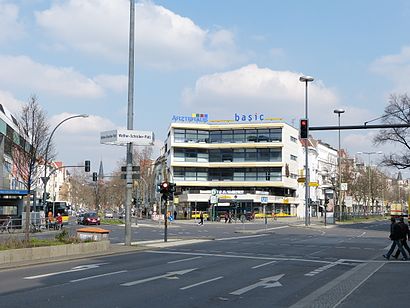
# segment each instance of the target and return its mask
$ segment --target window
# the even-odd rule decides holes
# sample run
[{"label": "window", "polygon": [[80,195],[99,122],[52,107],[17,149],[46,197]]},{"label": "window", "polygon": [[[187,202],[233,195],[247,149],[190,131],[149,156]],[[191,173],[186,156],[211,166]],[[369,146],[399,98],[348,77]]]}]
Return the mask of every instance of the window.
[{"label": "window", "polygon": [[233,161],[236,162],[244,162],[245,160],[245,150],[243,149],[234,149],[233,152]]},{"label": "window", "polygon": [[297,156],[291,154],[290,157],[291,160],[297,161]]},{"label": "window", "polygon": [[245,155],[245,161],[257,161],[257,150],[255,149],[247,149]]},{"label": "window", "polygon": [[270,139],[269,134],[269,129],[261,129],[256,132],[258,132],[258,136],[257,141],[260,142],[269,142]]},{"label": "window", "polygon": [[270,141],[273,142],[281,142],[282,140],[282,131],[279,127],[279,129],[274,128],[276,129],[270,129]]},{"label": "window", "polygon": [[209,156],[207,150],[198,150],[197,157],[197,162],[208,162],[209,160]]},{"label": "window", "polygon": [[270,152],[270,161],[273,162],[281,162],[282,160],[282,158],[281,153],[282,155],[281,149],[271,149]]},{"label": "window", "polygon": [[226,130],[221,132],[221,142],[224,143],[231,143],[233,140],[233,131],[231,130]]},{"label": "window", "polygon": [[245,141],[245,130],[234,130],[233,133],[233,142],[236,143],[244,143]]},{"label": "window", "polygon": [[178,143],[182,143],[185,142],[185,130],[181,129],[175,129],[174,134],[174,142]]},{"label": "window", "polygon": [[295,136],[290,136],[290,139],[291,141],[296,143],[297,142],[297,138],[293,137]]},{"label": "window", "polygon": [[195,130],[186,130],[186,138],[185,136],[186,142],[192,143],[193,142],[197,142],[197,131]]},{"label": "window", "polygon": [[230,149],[225,149],[221,150],[221,161],[224,162],[232,162],[233,160],[233,151]]},{"label": "window", "polygon": [[209,139],[209,133],[208,131],[204,131],[198,130],[198,139],[197,139],[199,143],[208,143]]},{"label": "window", "polygon": [[258,149],[258,161],[262,161],[266,162],[270,161],[270,149]]},{"label": "window", "polygon": [[221,143],[222,140],[221,131],[210,131],[210,143]]},{"label": "window", "polygon": [[246,141],[249,142],[256,142],[257,140],[257,130],[255,129],[248,129],[244,132],[246,132]]}]

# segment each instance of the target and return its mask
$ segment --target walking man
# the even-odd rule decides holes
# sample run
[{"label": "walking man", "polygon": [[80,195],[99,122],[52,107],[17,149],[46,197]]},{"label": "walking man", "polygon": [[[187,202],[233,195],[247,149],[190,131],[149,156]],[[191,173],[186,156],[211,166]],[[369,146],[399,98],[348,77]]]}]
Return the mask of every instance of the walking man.
[{"label": "walking man", "polygon": [[400,226],[395,222],[395,218],[392,217],[391,219],[390,232],[390,236],[389,236],[392,241],[392,243],[390,249],[387,254],[385,254],[382,256],[388,260],[389,260],[391,255],[396,247],[397,245],[399,250],[402,254],[403,258],[402,261],[407,260],[407,255],[403,248],[403,247],[400,240],[402,237],[402,232]]},{"label": "walking man", "polygon": [[200,215],[200,220],[199,225],[203,225],[204,220],[203,213],[201,210]]},{"label": "walking man", "polygon": [[[402,233],[401,243],[403,247],[404,248],[406,249],[409,254],[410,254],[410,248],[407,243],[407,239],[409,234],[409,229],[408,225],[404,222],[404,218],[400,216],[398,224],[400,226]],[[400,250],[398,248],[393,256],[397,260],[400,254]]]}]

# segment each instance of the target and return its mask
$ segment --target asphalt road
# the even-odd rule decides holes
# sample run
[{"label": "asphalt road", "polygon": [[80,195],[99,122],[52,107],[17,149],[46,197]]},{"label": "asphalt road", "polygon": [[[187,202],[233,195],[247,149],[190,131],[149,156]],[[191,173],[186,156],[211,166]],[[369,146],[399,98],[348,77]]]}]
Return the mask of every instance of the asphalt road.
[{"label": "asphalt road", "polygon": [[[264,225],[248,224],[242,232],[233,224],[207,224],[202,227],[187,223],[174,224],[175,236],[181,236],[180,232],[186,232],[187,237],[206,240],[194,244],[151,249],[133,253],[66,262],[48,264],[0,271],[0,307],[41,307],[53,305],[60,307],[74,307],[84,305],[91,307],[303,307],[392,307],[392,302],[401,303],[406,307],[410,288],[407,283],[407,277],[410,272],[410,263],[403,261],[384,261],[381,256],[391,242],[387,239],[389,224],[385,221],[328,228],[308,228],[280,223],[269,225],[270,233],[250,234],[251,229],[259,229]],[[140,226],[133,231],[145,236],[160,237],[162,233],[155,231],[155,226],[144,227]]]}]

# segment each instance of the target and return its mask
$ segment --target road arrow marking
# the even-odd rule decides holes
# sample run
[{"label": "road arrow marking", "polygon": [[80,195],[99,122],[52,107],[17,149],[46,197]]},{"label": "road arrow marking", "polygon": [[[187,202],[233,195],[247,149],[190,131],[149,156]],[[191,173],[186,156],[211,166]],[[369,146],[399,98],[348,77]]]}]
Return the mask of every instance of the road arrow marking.
[{"label": "road arrow marking", "polygon": [[157,280],[163,278],[167,278],[178,275],[183,275],[192,271],[196,270],[198,268],[192,268],[194,269],[180,270],[182,271],[169,272],[165,274],[157,276],[147,278],[140,280],[129,282],[121,284],[121,286],[132,286],[134,285],[152,281]]},{"label": "road arrow marking", "polygon": [[282,285],[278,280],[279,280],[285,275],[283,274],[264,278],[260,281],[256,283],[232,292],[229,294],[236,295],[241,295],[245,293],[258,287],[270,288],[283,286]]},{"label": "road arrow marking", "polygon": [[41,278],[58,275],[62,274],[76,272],[91,269],[97,268],[102,265],[109,264],[107,263],[100,263],[96,264],[90,264],[73,267],[72,269],[64,271],[50,273],[33,276],[24,277],[23,279],[27,279],[28,280]]}]

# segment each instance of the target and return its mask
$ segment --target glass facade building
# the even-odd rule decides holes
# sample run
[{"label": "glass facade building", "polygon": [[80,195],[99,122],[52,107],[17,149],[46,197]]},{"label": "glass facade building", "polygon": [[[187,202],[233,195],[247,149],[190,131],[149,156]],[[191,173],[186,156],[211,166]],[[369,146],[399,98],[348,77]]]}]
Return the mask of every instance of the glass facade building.
[{"label": "glass facade building", "polygon": [[273,213],[284,215],[296,215],[295,207],[299,204],[296,197],[298,168],[297,157],[300,146],[297,129],[285,123],[259,121],[254,123],[228,123],[224,124],[202,123],[172,123],[169,128],[168,135],[165,145],[165,151],[168,179],[176,184],[177,190],[175,196],[174,205],[179,212],[193,213],[197,211],[205,211],[214,217],[220,213],[234,210],[239,214],[267,212],[269,216]]}]

